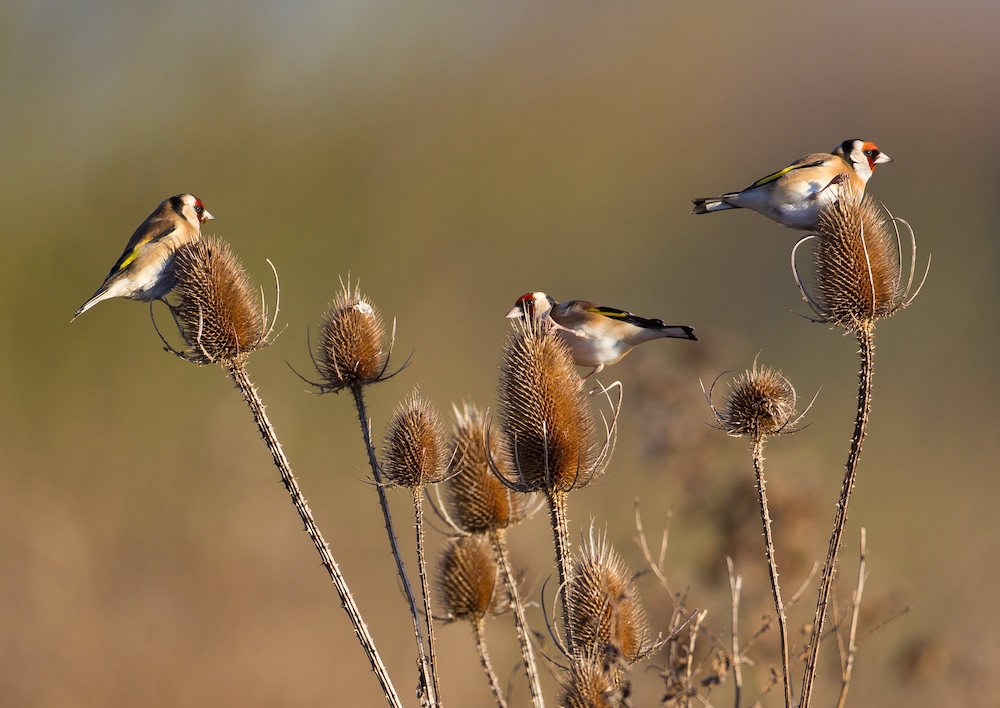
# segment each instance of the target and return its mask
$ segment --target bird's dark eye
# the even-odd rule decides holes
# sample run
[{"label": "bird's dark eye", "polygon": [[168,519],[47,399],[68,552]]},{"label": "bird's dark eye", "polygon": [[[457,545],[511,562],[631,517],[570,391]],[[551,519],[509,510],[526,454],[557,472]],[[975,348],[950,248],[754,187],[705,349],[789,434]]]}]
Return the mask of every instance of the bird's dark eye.
[{"label": "bird's dark eye", "polygon": [[198,204],[194,207],[196,214],[200,215],[204,212],[204,208],[202,205]]},{"label": "bird's dark eye", "polygon": [[879,153],[880,152],[876,149],[867,149],[869,150],[864,150],[864,154],[868,157],[871,158],[876,157]]}]

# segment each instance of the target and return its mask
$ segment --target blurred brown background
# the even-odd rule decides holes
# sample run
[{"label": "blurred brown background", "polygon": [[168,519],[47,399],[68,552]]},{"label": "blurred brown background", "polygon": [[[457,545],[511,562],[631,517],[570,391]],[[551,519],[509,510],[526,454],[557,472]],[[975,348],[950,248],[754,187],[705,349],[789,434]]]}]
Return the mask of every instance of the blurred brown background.
[{"label": "blurred brown background", "polygon": [[[526,290],[543,289],[560,299],[585,298],[696,327],[702,342],[650,343],[601,377],[626,384],[621,439],[608,476],[569,500],[575,535],[594,517],[637,571],[641,567],[631,528],[632,498],[641,494],[647,527],[655,535],[673,509],[668,569],[720,634],[728,630],[723,556],[733,553],[760,610],[746,609],[743,633],[755,631],[768,600],[744,445],[710,429],[697,380],[760,361],[780,367],[806,399],[822,388],[806,430],[767,447],[771,490],[806,490],[774,522],[786,593],[823,554],[853,422],[857,364],[853,340],[809,323],[787,262],[796,234],[749,212],[690,217],[689,198],[739,188],[806,152],[829,150],[845,138],[870,138],[897,160],[879,169],[868,190],[914,226],[923,258],[935,255],[927,284],[914,306],[878,326],[873,414],[844,553],[842,596],[853,587],[858,527],[869,529],[871,625],[907,604],[913,609],[863,642],[850,704],[997,705],[997,492],[998,148],[1000,7],[980,2],[705,3],[421,2],[74,3],[13,0],[0,9],[0,129],[3,227],[0,431],[0,703],[7,706],[381,705],[377,686],[245,408],[218,369],[193,367],[163,352],[144,305],[119,300],[102,304],[70,326],[71,313],[96,288],[135,227],[165,196],[191,190],[219,217],[206,229],[230,240],[256,279],[269,283],[268,257],[281,275],[281,338],[249,363],[280,437],[408,706],[413,704],[413,649],[349,399],[310,395],[285,364],[309,372],[306,338],[348,272],[397,326],[398,361],[415,352],[407,370],[369,393],[379,436],[394,405],[416,384],[445,412],[465,397],[492,406],[506,309]],[[445,700],[454,706],[490,704],[465,626],[444,626],[439,634]],[[551,541],[542,518],[511,534],[535,599],[550,570]],[[514,684],[514,705],[527,701],[509,619],[488,628],[497,669]],[[635,670],[635,705],[654,705],[663,692],[655,670]],[[659,630],[669,603],[647,577],[639,585]],[[830,702],[839,671],[832,642],[822,670],[821,705]],[[746,522],[735,551],[719,530],[742,513]],[[405,493],[393,496],[399,529],[413,534]],[[793,619],[802,624],[816,599],[810,589]],[[716,706],[731,703],[728,684],[711,694]]]}]

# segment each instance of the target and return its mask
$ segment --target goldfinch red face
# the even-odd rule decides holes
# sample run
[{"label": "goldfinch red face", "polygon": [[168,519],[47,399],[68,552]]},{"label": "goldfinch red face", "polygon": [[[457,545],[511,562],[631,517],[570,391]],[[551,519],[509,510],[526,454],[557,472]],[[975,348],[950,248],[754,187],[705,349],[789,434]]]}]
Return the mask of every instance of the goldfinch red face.
[{"label": "goldfinch red face", "polygon": [[861,148],[862,153],[867,160],[870,168],[873,169],[875,164],[882,164],[892,162],[893,158],[881,152],[875,144],[871,142],[864,142]]},{"label": "goldfinch red face", "polygon": [[178,197],[180,204],[180,214],[193,225],[197,226],[215,218],[205,207],[202,201],[192,194],[183,194]]},{"label": "goldfinch red face", "polygon": [[505,316],[506,318],[517,319],[534,319],[544,316],[552,307],[551,299],[543,292],[531,292],[523,295],[516,301],[514,306]]}]

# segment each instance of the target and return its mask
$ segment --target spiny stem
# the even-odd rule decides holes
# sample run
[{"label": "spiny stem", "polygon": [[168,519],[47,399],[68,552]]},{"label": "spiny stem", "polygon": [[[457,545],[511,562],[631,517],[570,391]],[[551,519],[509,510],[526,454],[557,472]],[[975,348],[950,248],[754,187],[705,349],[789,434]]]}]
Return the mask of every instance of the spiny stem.
[{"label": "spiny stem", "polygon": [[483,669],[485,673],[496,701],[498,708],[507,708],[507,703],[497,677],[492,667],[484,637],[484,631],[483,620],[472,623],[472,629]]},{"label": "spiny stem", "polygon": [[556,489],[546,490],[550,513],[550,520],[552,526],[559,582],[559,591],[561,596],[563,615],[564,633],[567,651],[571,657],[575,654],[575,649],[572,634],[569,594],[569,584],[572,574],[566,498],[567,493]]},{"label": "spiny stem", "polygon": [[764,459],[763,454],[764,438],[756,431],[752,438],[752,455],[755,472],[765,540],[766,553],[772,590],[778,621],[783,678],[784,695],[786,708],[792,708],[789,668],[789,651],[787,621],[779,585],[772,531],[766,492],[766,481],[764,475]]},{"label": "spiny stem", "polygon": [[817,667],[817,660],[825,617],[830,598],[840,548],[845,527],[848,504],[855,482],[857,466],[860,455],[870,411],[873,367],[873,323],[859,329],[857,334],[861,364],[859,375],[858,408],[855,428],[847,461],[841,494],[836,513],[826,561],[821,579],[816,610],[808,650],[800,700],[800,708],[809,708]]},{"label": "spiny stem", "polygon": [[526,669],[533,708],[544,708],[544,702],[530,637],[530,630],[525,617],[523,605],[520,598],[516,580],[513,576],[504,530],[495,530],[490,533],[490,538],[493,545],[496,557],[501,570],[508,595],[513,609],[515,625]]},{"label": "spiny stem", "polygon": [[357,384],[351,387],[374,481],[384,519],[384,523],[397,569],[407,600],[413,625],[418,652],[418,662],[421,672],[421,680],[422,690],[427,692],[427,699],[430,705],[436,705],[436,693],[434,692],[426,657],[415,598],[407,576],[393,526],[379,464],[375,454],[363,392],[361,385]]},{"label": "spiny stem", "polygon": [[424,611],[428,636],[428,642],[431,676],[437,705],[441,706],[439,681],[435,647],[430,590],[426,569],[424,546],[423,513],[422,506],[422,487],[412,487],[415,518],[417,555],[419,575],[424,605]]},{"label": "spiny stem", "polygon": [[280,473],[282,481],[304,525],[306,531],[312,540],[333,583],[361,644],[367,655],[389,704],[395,708],[401,708],[401,704],[367,627],[328,545],[316,524],[307,502],[301,492],[272,426],[265,412],[264,406],[242,362],[232,362],[225,368],[244,397],[251,410],[254,419]]}]

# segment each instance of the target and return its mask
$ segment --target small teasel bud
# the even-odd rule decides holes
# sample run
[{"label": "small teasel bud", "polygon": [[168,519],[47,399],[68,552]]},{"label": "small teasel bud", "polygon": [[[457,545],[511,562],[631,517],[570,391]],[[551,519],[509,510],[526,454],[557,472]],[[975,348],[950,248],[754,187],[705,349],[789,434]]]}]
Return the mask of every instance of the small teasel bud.
[{"label": "small teasel bud", "polygon": [[388,361],[388,348],[381,315],[368,298],[361,294],[356,284],[352,292],[349,280],[335,296],[322,321],[319,350],[315,358],[316,367],[324,382],[323,389],[337,391],[346,387],[370,384],[383,379]]},{"label": "small teasel bud", "polygon": [[508,609],[507,597],[492,546],[483,535],[467,535],[448,540],[443,549],[438,571],[438,584],[445,609],[449,617],[477,623],[488,614],[501,614]]},{"label": "small teasel bud", "polygon": [[790,381],[777,370],[766,366],[758,367],[756,360],[751,368],[731,382],[721,411],[715,411],[723,429],[732,436],[768,436],[781,432],[791,423],[796,411],[797,398],[795,390]]},{"label": "small teasel bud", "polygon": [[578,554],[573,575],[566,590],[569,598],[571,633],[574,645],[572,652],[578,653],[590,650],[598,652],[614,651],[625,663],[633,663],[647,653],[650,647],[649,630],[645,612],[630,572],[622,559],[603,534],[596,537],[592,526],[589,540],[585,539]]},{"label": "small teasel bud", "polygon": [[609,665],[608,656],[602,652],[589,650],[575,656],[569,671],[562,680],[562,693],[557,704],[562,708],[617,708],[624,705],[625,690],[617,680],[617,672]]},{"label": "small teasel bud", "polygon": [[175,270],[177,282],[174,291],[179,297],[179,302],[172,309],[182,335],[190,349],[182,354],[187,359],[200,363],[216,362],[233,363],[240,361],[257,349],[266,344],[266,323],[261,307],[261,297],[252,285],[247,274],[228,244],[222,239],[207,237],[184,245],[175,254]]},{"label": "small teasel bud", "polygon": [[436,483],[445,479],[449,452],[445,440],[445,435],[436,409],[427,401],[421,398],[419,391],[415,391],[398,406],[389,424],[385,439],[382,469],[389,482],[398,486],[414,488]]},{"label": "small teasel bud", "polygon": [[[485,417],[482,410],[467,402],[461,410],[454,408],[454,423],[452,437],[454,451],[449,472],[449,478],[445,485],[449,507],[453,519],[462,530],[469,533],[488,533],[506,528],[521,521],[528,515],[531,497],[509,488],[492,473],[491,465],[504,465],[497,438],[489,438],[489,450],[484,435]],[[511,471],[499,470],[508,479],[515,477]]]},{"label": "small teasel bud", "polygon": [[515,324],[513,332],[505,345],[500,370],[498,398],[498,418],[503,435],[502,448],[509,467],[516,471],[515,482],[522,491],[566,491],[585,486],[602,470],[605,457],[593,444],[594,426],[592,414],[580,385],[571,353],[551,327],[534,327]]}]

